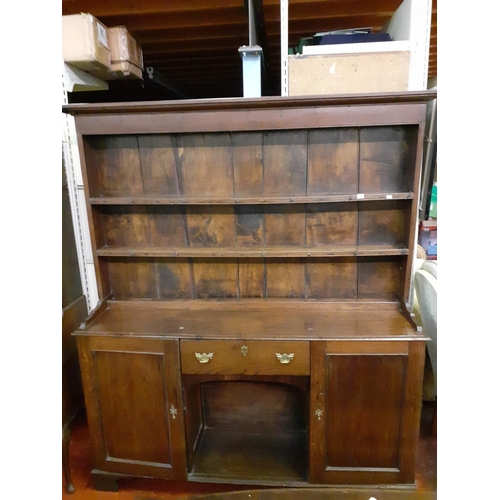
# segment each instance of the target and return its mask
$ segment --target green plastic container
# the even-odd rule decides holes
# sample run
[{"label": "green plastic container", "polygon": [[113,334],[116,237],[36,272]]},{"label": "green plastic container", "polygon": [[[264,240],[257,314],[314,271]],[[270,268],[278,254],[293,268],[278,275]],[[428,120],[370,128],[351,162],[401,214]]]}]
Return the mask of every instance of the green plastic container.
[{"label": "green plastic container", "polygon": [[434,184],[431,191],[431,195],[429,211],[429,217],[436,218],[437,218],[437,183],[434,183]]}]

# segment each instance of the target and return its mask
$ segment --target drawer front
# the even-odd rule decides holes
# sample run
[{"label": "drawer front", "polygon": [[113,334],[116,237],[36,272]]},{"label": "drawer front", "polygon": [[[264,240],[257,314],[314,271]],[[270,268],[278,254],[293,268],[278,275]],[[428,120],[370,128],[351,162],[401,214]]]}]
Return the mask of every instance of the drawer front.
[{"label": "drawer front", "polygon": [[259,375],[308,375],[310,371],[309,341],[225,341],[181,340],[180,344],[181,350],[181,372],[187,374],[222,374]]}]

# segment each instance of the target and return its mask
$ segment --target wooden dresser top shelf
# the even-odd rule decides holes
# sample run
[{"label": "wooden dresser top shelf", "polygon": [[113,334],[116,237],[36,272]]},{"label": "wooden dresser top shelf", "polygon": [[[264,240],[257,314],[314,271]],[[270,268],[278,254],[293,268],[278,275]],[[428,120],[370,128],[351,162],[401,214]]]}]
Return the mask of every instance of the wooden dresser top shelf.
[{"label": "wooden dresser top shelf", "polygon": [[129,113],[186,112],[199,110],[210,111],[233,109],[249,110],[273,108],[294,108],[306,106],[311,107],[369,105],[412,103],[418,103],[427,102],[437,97],[437,90],[387,92],[363,94],[346,94],[311,96],[289,96],[285,97],[267,96],[256,98],[241,98],[205,99],[162,101],[151,101],[111,103],[70,104],[62,106],[62,111],[69,114],[76,115],[88,114],[93,115],[113,113]]},{"label": "wooden dresser top shelf", "polygon": [[352,302],[337,302],[281,300],[248,300],[233,301],[225,300],[159,301],[109,301],[84,325],[74,335],[138,336],[155,338],[170,337],[195,339],[302,340],[338,340],[349,339],[396,340],[426,340],[425,336],[413,329],[399,309],[399,303],[358,301]]}]

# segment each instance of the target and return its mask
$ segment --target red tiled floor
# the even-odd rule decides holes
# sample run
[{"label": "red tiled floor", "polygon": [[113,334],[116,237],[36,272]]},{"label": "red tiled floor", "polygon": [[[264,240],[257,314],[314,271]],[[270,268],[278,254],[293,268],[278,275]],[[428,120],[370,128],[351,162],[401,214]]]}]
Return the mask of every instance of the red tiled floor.
[{"label": "red tiled floor", "polygon": [[65,484],[63,475],[62,496],[63,500],[109,500],[115,499],[124,500],[138,500],[154,498],[186,500],[190,495],[251,489],[248,485],[243,486],[218,484],[209,484],[179,481],[173,481],[137,478],[119,480],[119,492],[101,492],[93,489],[91,473],[92,468],[91,455],[91,447],[85,414],[83,411],[71,425],[70,448],[69,455],[72,481],[76,491],[72,494],[66,494],[65,489]]},{"label": "red tiled floor", "polygon": [[[119,481],[119,492],[104,492],[93,490],[91,474],[92,467],[90,442],[85,414],[83,411],[71,426],[70,449],[69,453],[72,479],[76,492],[68,495],[65,490],[64,476],[63,475],[62,496],[63,500],[148,500],[153,498],[186,500],[191,495],[206,493],[252,489],[247,486],[185,482],[150,479],[124,479]],[[416,467],[416,482],[417,490],[428,491],[437,491],[437,438],[431,434],[433,406],[425,403],[422,412],[421,428]]]}]

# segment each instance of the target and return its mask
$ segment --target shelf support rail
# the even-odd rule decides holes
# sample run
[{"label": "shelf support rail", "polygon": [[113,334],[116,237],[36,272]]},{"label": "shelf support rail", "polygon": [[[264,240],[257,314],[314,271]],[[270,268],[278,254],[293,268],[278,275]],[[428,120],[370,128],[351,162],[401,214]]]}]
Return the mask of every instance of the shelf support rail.
[{"label": "shelf support rail", "polygon": [[239,47],[238,51],[242,60],[243,70],[243,97],[261,97],[263,92],[266,93],[268,88],[267,49],[267,44],[262,5],[262,0],[245,0],[248,16],[249,44]]},{"label": "shelf support rail", "polygon": [[288,0],[280,0],[280,17],[281,25],[280,29],[281,47],[281,96],[288,96]]},{"label": "shelf support rail", "polygon": [[[63,122],[62,147],[63,160],[66,174],[73,226],[83,291],[86,298],[88,312],[94,309],[98,302],[97,284],[90,240],[90,233],[87,220],[80,161],[79,156],[76,137],[76,130],[73,116],[63,113],[62,118]],[[68,104],[68,96],[66,66],[63,62],[62,71],[62,104]]]}]

